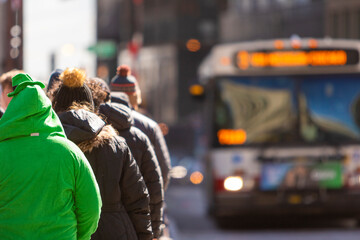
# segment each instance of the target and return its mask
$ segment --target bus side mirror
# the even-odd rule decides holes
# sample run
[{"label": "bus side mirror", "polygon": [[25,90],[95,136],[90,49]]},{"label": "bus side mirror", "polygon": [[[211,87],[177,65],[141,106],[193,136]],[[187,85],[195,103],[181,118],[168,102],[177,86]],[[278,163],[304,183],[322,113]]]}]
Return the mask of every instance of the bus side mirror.
[{"label": "bus side mirror", "polygon": [[205,90],[203,86],[199,84],[194,84],[189,87],[189,92],[193,99],[199,100],[203,100],[205,97]]}]

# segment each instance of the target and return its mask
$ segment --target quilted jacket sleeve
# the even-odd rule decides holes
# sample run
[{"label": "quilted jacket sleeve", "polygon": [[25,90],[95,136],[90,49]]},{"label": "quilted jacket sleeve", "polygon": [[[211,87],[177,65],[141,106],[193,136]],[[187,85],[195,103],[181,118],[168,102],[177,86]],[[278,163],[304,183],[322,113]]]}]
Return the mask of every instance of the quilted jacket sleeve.
[{"label": "quilted jacket sleeve", "polygon": [[163,206],[164,198],[163,183],[160,168],[154,151],[149,139],[144,135],[142,139],[143,147],[143,152],[141,162],[140,170],[142,174],[149,192],[150,196],[150,206],[152,227],[154,235],[154,238],[159,238],[160,234],[160,227],[162,223],[163,219]]},{"label": "quilted jacket sleeve", "polygon": [[156,124],[154,131],[155,129],[155,134],[154,147],[155,153],[157,157],[161,170],[163,181],[165,191],[169,185],[170,177],[169,173],[171,168],[171,162],[169,153],[165,139],[161,131],[160,127]]},{"label": "quilted jacket sleeve", "polygon": [[92,171],[91,167],[86,158],[82,153],[79,152],[76,167],[75,192],[74,196],[75,198],[75,212],[77,219],[77,240],[88,240],[92,234],[96,231],[98,222],[100,217],[101,208],[102,204],[99,189],[94,175]]},{"label": "quilted jacket sleeve", "polygon": [[122,176],[120,184],[120,188],[122,189],[122,200],[126,210],[133,224],[138,236],[139,240],[149,240],[153,237],[151,225],[151,221],[149,204],[150,200],[147,188],[140,172],[139,168],[131,154],[129,149],[126,145],[124,152],[124,164]]}]

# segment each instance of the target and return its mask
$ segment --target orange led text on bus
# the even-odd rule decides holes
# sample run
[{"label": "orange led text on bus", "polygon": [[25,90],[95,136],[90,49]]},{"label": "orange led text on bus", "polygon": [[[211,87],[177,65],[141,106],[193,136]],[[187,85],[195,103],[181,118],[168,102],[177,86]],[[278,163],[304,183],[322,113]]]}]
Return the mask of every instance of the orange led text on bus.
[{"label": "orange led text on bus", "polygon": [[238,60],[238,67],[244,70],[248,68],[250,63],[249,62],[249,56],[250,56],[248,52],[244,51],[240,51],[242,52],[239,52],[237,56]]},{"label": "orange led text on bus", "polygon": [[237,64],[239,68],[244,70],[250,67],[260,68],[265,67],[288,67],[311,66],[339,66],[347,64],[347,55],[345,51],[341,50],[333,50],[335,51],[327,50],[314,51],[284,51],[262,52],[254,52],[250,53],[245,51],[240,51],[237,55]]},{"label": "orange led text on bus", "polygon": [[247,138],[246,131],[242,129],[235,129],[237,130],[231,129],[222,129],[217,132],[218,140],[221,145],[240,145],[245,143]]}]

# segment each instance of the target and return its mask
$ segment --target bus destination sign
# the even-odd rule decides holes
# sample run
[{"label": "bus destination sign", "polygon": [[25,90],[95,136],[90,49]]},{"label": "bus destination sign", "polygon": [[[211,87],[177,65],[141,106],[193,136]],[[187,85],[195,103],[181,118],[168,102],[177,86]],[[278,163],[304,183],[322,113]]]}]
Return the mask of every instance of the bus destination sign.
[{"label": "bus destination sign", "polygon": [[238,51],[235,56],[235,63],[237,67],[243,70],[254,68],[270,68],[307,67],[317,67],[321,66],[324,67],[335,66],[354,65],[359,63],[359,52],[354,49],[303,49],[301,50],[296,50],[256,51],[251,52],[247,51]]}]

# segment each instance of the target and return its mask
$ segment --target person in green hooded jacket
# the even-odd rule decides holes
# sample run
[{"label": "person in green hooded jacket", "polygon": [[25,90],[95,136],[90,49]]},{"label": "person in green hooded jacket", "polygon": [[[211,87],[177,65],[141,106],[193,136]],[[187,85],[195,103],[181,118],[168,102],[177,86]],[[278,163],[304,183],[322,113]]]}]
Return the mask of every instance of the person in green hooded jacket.
[{"label": "person in green hooded jacket", "polygon": [[32,80],[28,74],[19,74],[12,78],[12,84],[14,91],[8,94],[12,99],[0,121],[0,239],[5,240],[10,239],[47,240],[51,239],[62,240],[88,240],[96,230],[100,215],[101,199],[95,177],[87,160],[79,148],[67,139],[58,117],[52,109],[51,103],[41,88],[45,87],[43,83]]}]

